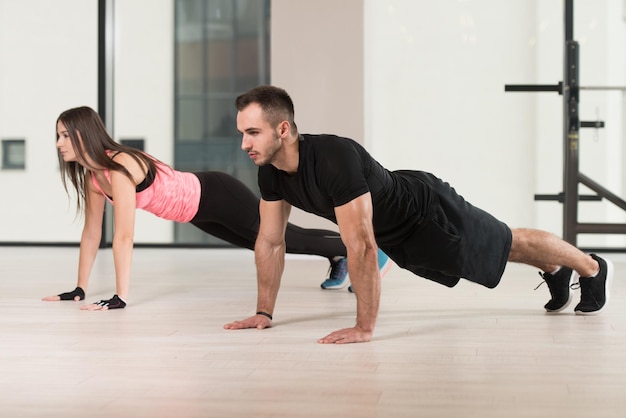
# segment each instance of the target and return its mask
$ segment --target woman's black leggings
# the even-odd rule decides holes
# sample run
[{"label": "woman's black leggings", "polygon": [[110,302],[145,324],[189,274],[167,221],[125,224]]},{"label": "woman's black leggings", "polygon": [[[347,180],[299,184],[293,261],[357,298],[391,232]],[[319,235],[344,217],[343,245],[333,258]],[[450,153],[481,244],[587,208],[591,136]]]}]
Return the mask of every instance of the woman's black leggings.
[{"label": "woman's black leggings", "polygon": [[[253,250],[260,225],[259,200],[250,189],[237,179],[225,173],[219,172],[200,172],[196,174],[200,180],[201,186],[201,196],[198,212],[190,223],[207,233],[237,246]],[[346,249],[338,233],[333,231],[316,229],[305,229],[288,223],[285,236],[287,253],[317,255],[326,257],[330,259],[335,256],[346,256]]]}]

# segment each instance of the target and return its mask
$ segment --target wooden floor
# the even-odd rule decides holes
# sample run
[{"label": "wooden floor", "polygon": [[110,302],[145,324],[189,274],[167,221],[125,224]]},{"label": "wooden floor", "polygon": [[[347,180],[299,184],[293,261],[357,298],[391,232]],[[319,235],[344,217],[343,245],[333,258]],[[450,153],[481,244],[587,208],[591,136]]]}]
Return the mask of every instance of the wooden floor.
[{"label": "wooden floor", "polygon": [[548,298],[547,286],[533,290],[541,280],[533,268],[509,264],[501,285],[493,291],[465,282],[451,290],[414,276],[394,266],[384,280],[380,317],[373,342],[338,346],[316,344],[316,339],[334,330],[353,325],[355,298],[346,291],[323,291],[318,287],[327,270],[327,261],[316,257],[288,257],[272,330],[225,331],[222,324],[251,315],[255,309],[256,286],[252,251],[242,250],[136,249],[129,308],[106,312],[80,311],[79,305],[111,296],[114,291],[111,250],[102,250],[92,275],[91,287],[86,302],[42,302],[40,297],[73,289],[77,258],[76,248],[0,248],[0,417],[365,417],[626,417],[626,255],[613,253],[616,274],[610,306],[601,315],[589,317],[574,316],[572,308],[560,315],[546,315],[541,308]]}]

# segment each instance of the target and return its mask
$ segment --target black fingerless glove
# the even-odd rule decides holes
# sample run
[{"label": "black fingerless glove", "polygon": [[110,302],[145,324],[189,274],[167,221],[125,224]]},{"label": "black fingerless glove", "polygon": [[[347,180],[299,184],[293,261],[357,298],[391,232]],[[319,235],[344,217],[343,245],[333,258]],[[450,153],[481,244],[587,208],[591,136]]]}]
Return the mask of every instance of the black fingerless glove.
[{"label": "black fingerless glove", "polygon": [[60,298],[60,300],[74,300],[78,296],[80,301],[85,299],[85,294],[84,290],[80,287],[76,287],[76,289],[70,292],[66,292],[58,295]]},{"label": "black fingerless glove", "polygon": [[120,309],[125,308],[126,304],[126,302],[121,299],[116,293],[111,299],[107,300],[101,300],[93,304],[100,306],[109,310],[114,309]]}]

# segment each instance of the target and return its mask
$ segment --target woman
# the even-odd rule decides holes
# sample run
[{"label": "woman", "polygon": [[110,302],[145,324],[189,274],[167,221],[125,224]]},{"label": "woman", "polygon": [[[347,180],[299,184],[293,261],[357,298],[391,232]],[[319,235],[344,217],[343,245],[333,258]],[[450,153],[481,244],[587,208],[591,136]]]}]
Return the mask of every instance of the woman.
[{"label": "woman", "polygon": [[[105,200],[114,203],[114,234],[112,246],[116,278],[116,293],[112,298],[81,307],[88,310],[102,310],[124,308],[128,297],[134,234],[135,212],[137,208],[146,210],[162,218],[179,222],[189,222],[207,233],[240,247],[253,249],[259,225],[259,200],[242,182],[222,172],[208,172],[192,173],[177,171],[143,152],[117,143],[109,136],[99,115],[90,107],[78,107],[63,112],[57,120],[57,148],[64,188],[68,191],[68,178],[77,192],[77,210],[84,212],[84,224],[80,245],[77,288],[73,291],[42,298],[47,301],[70,300],[83,300],[100,242]],[[325,230],[304,229],[289,223],[286,233],[286,249],[288,253],[319,255],[331,260],[331,277],[324,283],[347,285],[347,273],[344,268],[346,251],[338,233]]]}]

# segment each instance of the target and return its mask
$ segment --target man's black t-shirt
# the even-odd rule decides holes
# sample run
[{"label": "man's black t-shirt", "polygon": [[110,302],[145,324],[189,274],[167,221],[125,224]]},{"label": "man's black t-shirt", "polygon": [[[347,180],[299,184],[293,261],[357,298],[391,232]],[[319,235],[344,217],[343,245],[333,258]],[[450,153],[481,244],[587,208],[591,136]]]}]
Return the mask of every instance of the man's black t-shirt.
[{"label": "man's black t-shirt", "polygon": [[400,245],[420,224],[428,212],[431,199],[430,190],[410,171],[391,172],[383,167],[359,144],[353,140],[332,135],[316,135],[304,134],[299,136],[299,162],[297,174],[291,175],[268,164],[259,168],[259,186],[263,199],[269,201],[283,200],[303,210],[323,217],[337,223],[334,208],[342,205],[368,192],[371,193],[373,205],[373,224],[376,238],[379,243],[389,246]]},{"label": "man's black t-shirt", "polygon": [[462,277],[491,288],[498,284],[508,260],[512,237],[509,227],[484,211],[468,203],[448,184],[430,173],[406,170],[390,172],[373,159],[362,146],[350,139],[329,135],[301,135],[299,141],[299,164],[297,172],[293,176],[270,165],[259,167],[259,185],[263,199],[269,201],[284,200],[294,206],[336,222],[334,209],[368,192],[372,195],[374,233],[379,247],[400,266],[418,275],[448,286],[454,286]]}]

